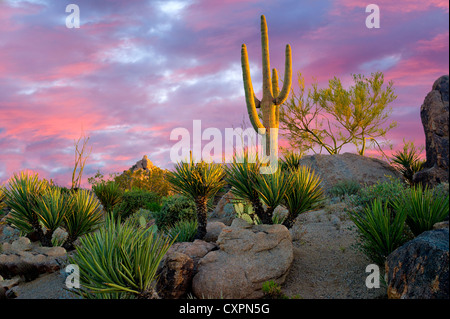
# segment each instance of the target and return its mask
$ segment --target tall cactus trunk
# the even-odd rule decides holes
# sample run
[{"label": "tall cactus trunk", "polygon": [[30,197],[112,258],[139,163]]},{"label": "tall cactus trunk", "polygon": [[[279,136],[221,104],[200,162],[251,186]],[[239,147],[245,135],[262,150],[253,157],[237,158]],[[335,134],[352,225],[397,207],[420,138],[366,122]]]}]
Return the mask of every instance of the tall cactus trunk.
[{"label": "tall cactus trunk", "polygon": [[[266,140],[265,143],[265,155],[269,156],[272,150],[278,149],[279,108],[279,107],[288,97],[291,85],[292,75],[291,46],[286,44],[285,59],[285,70],[283,86],[281,92],[279,92],[278,85],[278,77],[277,70],[273,69],[271,77],[270,65],[268,31],[265,16],[261,15],[261,42],[262,48],[263,96],[261,100],[256,97],[253,89],[250,72],[247,49],[245,44],[242,45],[241,52],[241,61],[243,73],[243,78],[246,102],[249,117],[253,127],[258,133],[264,132]],[[262,124],[259,118],[256,108],[261,108],[262,112]]]}]

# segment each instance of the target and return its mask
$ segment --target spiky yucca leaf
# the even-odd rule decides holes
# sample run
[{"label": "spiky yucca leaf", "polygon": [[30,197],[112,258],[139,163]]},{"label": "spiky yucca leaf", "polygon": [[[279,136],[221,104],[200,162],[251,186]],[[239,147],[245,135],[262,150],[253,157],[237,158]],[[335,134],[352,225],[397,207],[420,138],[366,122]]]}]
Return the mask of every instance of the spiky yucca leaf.
[{"label": "spiky yucca leaf", "polygon": [[254,212],[260,219],[267,220],[264,217],[264,210],[258,193],[255,188],[260,171],[261,165],[257,157],[253,157],[246,151],[242,154],[236,154],[233,156],[233,160],[229,166],[225,168],[227,182],[232,186],[231,193],[237,198],[239,198],[251,204]]},{"label": "spiky yucca leaf", "polygon": [[191,242],[194,240],[197,233],[198,223],[196,220],[180,220],[168,229],[167,233],[170,238],[174,239],[174,241],[179,242]]},{"label": "spiky yucca leaf", "polygon": [[298,153],[290,151],[284,155],[284,158],[280,159],[280,165],[282,170],[295,169],[299,168],[300,166],[300,161],[302,157],[302,155]]},{"label": "spiky yucca leaf", "polygon": [[444,220],[449,214],[449,194],[435,194],[432,189],[426,187],[424,188],[419,184],[404,190],[401,197],[394,199],[394,206],[397,213],[400,212],[406,214],[406,222],[415,236],[417,236],[423,232],[433,229],[433,225]]},{"label": "spiky yucca leaf", "polygon": [[35,212],[38,216],[39,220],[47,230],[45,234],[46,240],[51,241],[53,233],[63,222],[66,215],[70,211],[71,207],[71,199],[70,195],[63,194],[60,188],[54,187],[49,187],[44,191],[42,195],[36,198],[36,205],[34,209]]},{"label": "spiky yucca leaf", "polygon": [[290,183],[291,185],[287,192],[284,200],[284,204],[288,210],[288,215],[283,224],[288,228],[292,227],[295,219],[298,215],[311,209],[317,203],[324,199],[324,193],[321,185],[321,179],[312,169],[307,166],[301,166],[290,171]]},{"label": "spiky yucca leaf", "polygon": [[71,212],[65,215],[65,228],[68,233],[67,239],[63,246],[68,250],[74,249],[73,243],[78,238],[96,229],[103,217],[101,206],[97,198],[87,190],[82,189],[72,193],[72,199]]},{"label": "spiky yucca leaf", "polygon": [[280,205],[288,192],[292,192],[292,184],[289,175],[284,173],[282,170],[278,170],[274,173],[270,174],[260,174],[256,175],[256,182],[254,187],[258,194],[261,200],[267,207],[263,216],[260,218],[262,223],[267,224],[273,224],[273,212],[276,207]]},{"label": "spiky yucca leaf", "polygon": [[349,213],[350,218],[355,224],[361,237],[363,250],[369,258],[380,266],[384,265],[386,257],[405,242],[404,231],[406,216],[406,210],[400,210],[395,213],[390,209],[388,203],[383,204],[375,198],[369,207],[366,207],[363,213],[353,212]]},{"label": "spiky yucca leaf", "polygon": [[5,203],[11,208],[11,212],[7,220],[11,224],[25,234],[31,234],[34,230],[42,241],[44,235],[38,218],[35,212],[36,201],[38,196],[40,196],[47,187],[47,184],[40,180],[37,173],[23,171],[18,174],[14,174],[10,179],[5,190]]},{"label": "spiky yucca leaf", "polygon": [[151,298],[154,291],[157,270],[160,263],[167,251],[173,243],[172,239],[156,234],[149,229],[136,228],[127,221],[122,223],[109,216],[101,228],[96,232],[88,234],[80,239],[80,246],[76,248],[76,253],[68,260],[74,264],[78,264],[80,271],[80,281],[81,289],[75,292],[85,298],[118,299],[141,298]]},{"label": "spiky yucca leaf", "polygon": [[393,166],[397,168],[397,169],[404,177],[411,186],[413,183],[413,178],[414,174],[423,169],[426,161],[420,159],[420,155],[419,151],[412,142],[408,143],[405,143],[403,149],[398,151],[394,153],[392,158]]},{"label": "spiky yucca leaf", "polygon": [[100,183],[92,186],[93,191],[101,202],[105,212],[110,213],[113,211],[114,207],[120,203],[122,199],[123,194],[123,190],[119,186],[119,184],[111,181]]}]

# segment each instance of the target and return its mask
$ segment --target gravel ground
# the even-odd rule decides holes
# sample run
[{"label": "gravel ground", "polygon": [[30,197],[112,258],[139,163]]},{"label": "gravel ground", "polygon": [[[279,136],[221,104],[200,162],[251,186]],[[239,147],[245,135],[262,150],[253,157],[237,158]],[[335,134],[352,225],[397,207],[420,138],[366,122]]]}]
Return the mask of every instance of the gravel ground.
[{"label": "gravel ground", "polygon": [[347,217],[345,212],[333,212],[321,210],[306,213],[301,215],[292,229],[294,252],[294,260],[282,289],[287,296],[295,296],[305,299],[367,299],[382,298],[387,292],[381,283],[380,288],[368,289],[365,284],[366,279],[369,274],[365,272],[367,265],[372,264],[356,247],[356,233],[354,225]]}]

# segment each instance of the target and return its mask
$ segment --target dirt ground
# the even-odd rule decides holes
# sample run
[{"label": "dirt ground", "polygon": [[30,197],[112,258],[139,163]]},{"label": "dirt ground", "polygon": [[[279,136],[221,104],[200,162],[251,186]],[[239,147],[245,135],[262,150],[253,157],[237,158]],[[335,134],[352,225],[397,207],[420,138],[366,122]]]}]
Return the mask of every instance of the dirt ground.
[{"label": "dirt ground", "polygon": [[285,282],[282,287],[282,291],[289,297],[294,296],[305,299],[366,299],[383,298],[386,293],[386,289],[381,282],[380,288],[366,288],[366,279],[370,272],[366,272],[366,268],[371,262],[356,248],[357,236],[354,225],[348,218],[346,213],[341,210],[330,209],[309,212],[300,216],[291,231],[293,237],[294,253],[294,260]]}]

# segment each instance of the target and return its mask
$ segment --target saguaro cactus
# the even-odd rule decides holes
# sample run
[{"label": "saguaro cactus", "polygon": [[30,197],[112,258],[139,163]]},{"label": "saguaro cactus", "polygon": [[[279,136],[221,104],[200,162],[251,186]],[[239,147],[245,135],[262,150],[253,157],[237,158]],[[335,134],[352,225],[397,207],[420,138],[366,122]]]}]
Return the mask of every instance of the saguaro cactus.
[{"label": "saguaro cactus", "polygon": [[[265,129],[266,141],[266,155],[270,155],[270,150],[278,147],[278,138],[277,134],[279,125],[279,107],[287,98],[289,94],[291,85],[292,73],[291,48],[289,44],[286,45],[285,56],[285,69],[283,86],[280,93],[278,83],[278,74],[275,68],[272,71],[272,78],[271,76],[270,67],[269,48],[268,31],[265,16],[261,15],[261,34],[262,54],[263,90],[263,96],[261,100],[256,97],[253,89],[250,72],[247,49],[245,44],[242,45],[241,52],[241,61],[243,73],[243,78],[246,102],[249,117],[253,127],[256,131],[261,133],[260,129]],[[257,108],[262,108],[262,124],[258,116]],[[271,146],[271,140],[276,144]]]}]

